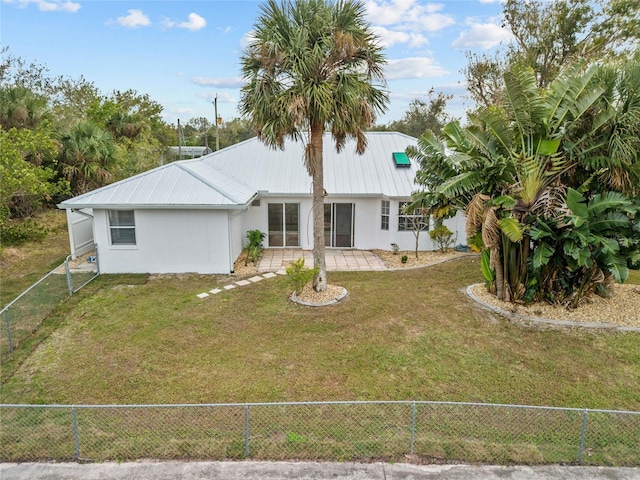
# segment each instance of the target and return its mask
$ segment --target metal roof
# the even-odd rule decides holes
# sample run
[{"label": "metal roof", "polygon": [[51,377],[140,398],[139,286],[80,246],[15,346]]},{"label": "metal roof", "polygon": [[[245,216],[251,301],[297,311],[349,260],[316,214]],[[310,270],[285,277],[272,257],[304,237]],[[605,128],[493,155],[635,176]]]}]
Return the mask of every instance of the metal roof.
[{"label": "metal roof", "polygon": [[227,209],[243,207],[255,197],[257,191],[214,166],[200,163],[198,159],[171,163],[59,203],[59,208],[98,208],[102,207],[115,208],[221,208]]},{"label": "metal roof", "polygon": [[[312,182],[304,164],[304,141],[286,140],[284,150],[270,148],[254,138],[193,160],[177,161],[155,169],[62,202],[59,208],[186,208],[240,208],[247,204],[258,194],[291,196],[310,195]],[[329,133],[323,137],[324,187],[330,196],[379,196],[406,198],[419,187],[413,182],[419,165],[413,162],[406,168],[397,168],[393,159],[393,152],[404,152],[407,146],[417,144],[416,138],[394,132],[368,132],[367,137],[367,150],[361,155],[355,153],[355,140],[349,140],[339,154]]]},{"label": "metal roof", "polygon": [[[393,160],[393,152],[404,152],[408,145],[416,145],[417,139],[397,132],[367,132],[367,149],[361,156],[355,152],[356,140],[348,140],[343,150],[338,154],[335,149],[335,143],[328,132],[323,139],[324,187],[330,196],[367,196],[410,197],[412,192],[419,188],[414,182],[418,166],[413,162],[407,168],[397,168]],[[263,194],[267,192],[273,195],[290,195],[311,194],[311,179],[304,164],[304,142],[289,140],[285,142],[284,150],[269,148],[254,138],[203,157],[199,161],[215,166],[253,186]]]}]

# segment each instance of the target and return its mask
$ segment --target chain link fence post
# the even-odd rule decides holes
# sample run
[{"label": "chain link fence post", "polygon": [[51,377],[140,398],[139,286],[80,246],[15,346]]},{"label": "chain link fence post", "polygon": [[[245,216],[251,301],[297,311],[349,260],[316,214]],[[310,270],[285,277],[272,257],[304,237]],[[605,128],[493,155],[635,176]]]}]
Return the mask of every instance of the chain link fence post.
[{"label": "chain link fence post", "polygon": [[411,416],[411,421],[410,442],[410,454],[413,455],[414,453],[414,438],[415,434],[416,418],[416,405],[415,400],[413,403],[412,401]]},{"label": "chain link fence post", "polygon": [[577,464],[582,464],[582,459],[584,447],[586,431],[587,426],[588,410],[587,409],[583,410],[581,433]]},{"label": "chain link fence post", "polygon": [[5,320],[7,328],[8,339],[9,347],[9,352],[12,353],[14,349],[13,346],[13,341],[11,329],[11,323],[10,318],[9,309],[10,308],[6,307],[5,314]]},{"label": "chain link fence post", "polygon": [[72,415],[73,433],[74,437],[75,453],[75,460],[79,462],[80,455],[79,436],[78,431],[78,427],[76,407],[72,405],[71,409]]},{"label": "chain link fence post", "polygon": [[244,448],[245,458],[249,458],[249,405],[245,405],[245,409],[244,436]]},{"label": "chain link fence post", "polygon": [[71,256],[67,256],[64,263],[68,290],[70,296],[74,295],[73,294],[73,287],[69,265],[69,261]]}]

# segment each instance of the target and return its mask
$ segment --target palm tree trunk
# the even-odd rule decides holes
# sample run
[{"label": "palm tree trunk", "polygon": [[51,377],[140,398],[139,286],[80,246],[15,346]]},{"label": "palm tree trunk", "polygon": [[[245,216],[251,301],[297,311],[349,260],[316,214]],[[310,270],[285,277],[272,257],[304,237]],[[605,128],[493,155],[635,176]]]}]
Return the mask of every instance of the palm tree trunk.
[{"label": "palm tree trunk", "polygon": [[311,134],[310,143],[311,153],[310,157],[311,161],[309,166],[311,171],[313,186],[313,252],[314,266],[317,270],[313,280],[313,289],[318,292],[326,290],[327,285],[325,255],[324,220],[324,197],[323,174],[323,124],[316,124],[311,126]]}]

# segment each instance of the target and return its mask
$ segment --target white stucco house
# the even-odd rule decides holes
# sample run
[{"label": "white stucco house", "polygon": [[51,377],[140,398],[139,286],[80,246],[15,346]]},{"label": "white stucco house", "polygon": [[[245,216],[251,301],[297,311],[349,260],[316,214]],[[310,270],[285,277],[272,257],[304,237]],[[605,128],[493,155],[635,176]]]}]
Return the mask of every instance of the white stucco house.
[{"label": "white stucco house", "polygon": [[[265,248],[312,248],[312,183],[304,165],[304,147],[302,142],[287,140],[284,150],[273,150],[254,138],[193,160],[177,161],[62,202],[57,206],[67,211],[72,256],[79,255],[97,246],[101,273],[230,273],[243,248],[247,230],[258,229],[266,233]],[[402,214],[401,209],[417,188],[414,181],[418,166],[403,154],[407,146],[416,144],[416,139],[399,133],[387,132],[367,133],[368,147],[363,155],[355,154],[355,143],[348,143],[341,153],[337,153],[329,133],[324,139],[325,237],[327,248],[390,250],[393,242],[402,250],[412,250],[416,244],[409,217]],[[458,216],[444,222],[457,236],[457,243],[465,243],[464,218]],[[435,250],[426,231],[420,235],[420,250]]]}]

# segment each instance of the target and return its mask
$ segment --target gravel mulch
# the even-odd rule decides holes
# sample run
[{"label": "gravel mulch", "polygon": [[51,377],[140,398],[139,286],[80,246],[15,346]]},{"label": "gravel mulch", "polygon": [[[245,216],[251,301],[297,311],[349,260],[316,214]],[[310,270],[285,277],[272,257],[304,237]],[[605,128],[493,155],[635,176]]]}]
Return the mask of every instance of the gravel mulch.
[{"label": "gravel mulch", "polygon": [[498,300],[496,296],[488,292],[483,284],[477,284],[472,287],[472,293],[481,300],[504,311],[526,316],[583,323],[606,323],[629,327],[640,327],[640,285],[621,285],[617,284],[613,286],[614,294],[609,298],[604,298],[594,294],[588,298],[577,308],[572,310],[543,303],[536,303],[528,305],[515,304]]},{"label": "gravel mulch", "polygon": [[[380,250],[371,250],[379,257],[380,257],[387,267],[392,269],[413,268],[429,265],[461,256],[469,255],[469,253],[459,252],[453,249],[449,249],[445,252],[437,251],[419,251],[417,259],[414,251],[401,251],[394,253],[390,251]],[[401,260],[403,255],[407,255],[407,262],[403,264]]]}]

